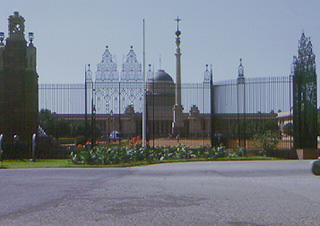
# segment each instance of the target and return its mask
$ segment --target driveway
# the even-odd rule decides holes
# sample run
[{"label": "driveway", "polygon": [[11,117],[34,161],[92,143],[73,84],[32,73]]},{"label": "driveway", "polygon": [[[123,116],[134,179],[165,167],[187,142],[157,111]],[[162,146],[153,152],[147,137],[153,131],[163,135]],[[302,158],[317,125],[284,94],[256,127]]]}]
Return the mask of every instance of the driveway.
[{"label": "driveway", "polygon": [[320,178],[312,175],[310,169],[310,161],[241,161],[237,162],[199,162],[163,164],[129,168],[95,169],[35,169],[13,170],[0,170],[0,225],[173,225],[318,225],[320,221]]}]

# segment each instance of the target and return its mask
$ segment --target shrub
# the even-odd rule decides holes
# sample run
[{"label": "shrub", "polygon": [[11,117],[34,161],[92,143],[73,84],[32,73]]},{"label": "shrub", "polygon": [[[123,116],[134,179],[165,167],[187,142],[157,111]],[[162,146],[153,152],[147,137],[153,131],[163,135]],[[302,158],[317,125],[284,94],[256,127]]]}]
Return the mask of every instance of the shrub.
[{"label": "shrub", "polygon": [[77,153],[71,153],[71,159],[74,164],[100,164],[100,165],[125,163],[143,161],[151,162],[160,161],[171,159],[184,159],[199,158],[214,159],[219,158],[226,157],[226,149],[223,147],[214,148],[206,147],[201,147],[194,149],[182,146],[174,147],[143,147],[136,145],[137,146],[128,147],[110,146],[96,147],[92,150],[88,151],[83,149]]},{"label": "shrub", "polygon": [[274,153],[277,147],[277,145],[279,142],[279,136],[278,132],[274,132],[269,130],[261,134],[257,134],[254,136],[254,140],[258,142],[260,146],[259,146],[262,150],[263,155],[268,156],[274,156]]}]

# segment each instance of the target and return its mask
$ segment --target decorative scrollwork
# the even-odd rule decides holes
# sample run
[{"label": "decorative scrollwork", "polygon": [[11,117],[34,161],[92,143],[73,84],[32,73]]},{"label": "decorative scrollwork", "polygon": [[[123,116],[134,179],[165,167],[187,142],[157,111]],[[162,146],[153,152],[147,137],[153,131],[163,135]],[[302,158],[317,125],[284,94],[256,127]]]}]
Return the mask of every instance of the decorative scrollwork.
[{"label": "decorative scrollwork", "polygon": [[131,45],[131,49],[127,55],[125,62],[122,65],[123,68],[121,74],[121,79],[119,79],[123,82],[142,82],[143,78],[142,79],[141,64],[137,61],[137,57],[134,51],[133,52],[133,48]]},{"label": "decorative scrollwork", "polygon": [[117,82],[119,79],[119,74],[117,70],[117,66],[116,62],[113,61],[114,57],[111,54],[107,46],[105,51],[103,55],[102,56],[102,61],[97,65],[96,78],[96,82]]},{"label": "decorative scrollwork", "polygon": [[109,113],[110,111],[123,113],[127,106],[130,105],[134,106],[135,105],[140,107],[136,108],[141,110],[142,103],[143,89],[143,81],[141,69],[141,64],[137,61],[137,57],[132,48],[127,55],[125,61],[122,65],[121,79],[119,83],[119,74],[117,70],[117,64],[113,61],[114,58],[111,54],[107,46],[106,50],[102,56],[102,61],[98,64],[96,74],[96,81],[95,85],[96,91],[97,113]]},{"label": "decorative scrollwork", "polygon": [[211,74],[208,68],[208,63],[206,66],[206,69],[203,74],[204,74],[204,83],[210,83],[211,75]]}]

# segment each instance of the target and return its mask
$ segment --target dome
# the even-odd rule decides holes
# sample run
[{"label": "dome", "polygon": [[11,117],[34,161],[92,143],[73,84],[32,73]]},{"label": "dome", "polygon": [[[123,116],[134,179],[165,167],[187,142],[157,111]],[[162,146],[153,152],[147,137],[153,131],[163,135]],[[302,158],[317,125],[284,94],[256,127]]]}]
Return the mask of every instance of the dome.
[{"label": "dome", "polygon": [[172,77],[163,70],[159,70],[155,73],[154,80],[156,82],[168,82],[173,83],[173,81]]},{"label": "dome", "polygon": [[172,77],[163,70],[159,70],[154,74],[154,78],[147,81],[147,91],[148,91],[156,95],[165,94],[166,94],[170,95],[175,93],[175,85],[173,80]]}]

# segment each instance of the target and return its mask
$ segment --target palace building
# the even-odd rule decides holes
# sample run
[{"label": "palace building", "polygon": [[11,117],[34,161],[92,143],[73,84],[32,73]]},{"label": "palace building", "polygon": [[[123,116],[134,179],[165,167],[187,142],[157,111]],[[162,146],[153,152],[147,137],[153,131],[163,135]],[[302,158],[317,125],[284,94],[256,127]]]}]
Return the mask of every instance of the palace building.
[{"label": "palace building", "polygon": [[[79,121],[93,121],[100,128],[105,139],[116,131],[128,139],[142,134],[142,114],[145,94],[147,129],[147,139],[171,137],[180,137],[200,139],[209,139],[212,134],[220,134],[226,137],[246,137],[245,132],[233,133],[240,124],[255,121],[261,122],[268,121],[275,121],[277,116],[273,109],[290,109],[291,104],[287,97],[290,90],[291,79],[286,78],[275,78],[247,79],[244,75],[244,69],[241,59],[238,69],[238,78],[231,81],[216,82],[212,83],[212,71],[207,64],[203,77],[202,83],[192,84],[181,84],[181,78],[185,75],[181,75],[181,32],[179,28],[180,19],[176,18],[178,28],[175,32],[176,56],[176,66],[175,79],[162,68],[154,70],[150,64],[146,72],[146,82],[142,72],[142,66],[139,62],[132,45],[122,64],[120,72],[114,57],[107,46],[94,74],[89,64],[86,68],[85,84],[42,84],[38,85],[38,76],[36,68],[36,49],[33,43],[34,34],[29,32],[29,43],[25,39],[24,35],[25,29],[24,18],[16,11],[9,19],[9,34],[5,40],[4,32],[0,32],[0,90],[2,94],[0,98],[0,134],[4,135],[4,144],[13,147],[18,138],[20,143],[30,145],[32,134],[37,134],[38,128],[38,109],[48,109],[58,117],[63,118],[70,122]],[[282,102],[278,97],[284,97]]]}]

